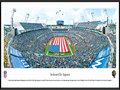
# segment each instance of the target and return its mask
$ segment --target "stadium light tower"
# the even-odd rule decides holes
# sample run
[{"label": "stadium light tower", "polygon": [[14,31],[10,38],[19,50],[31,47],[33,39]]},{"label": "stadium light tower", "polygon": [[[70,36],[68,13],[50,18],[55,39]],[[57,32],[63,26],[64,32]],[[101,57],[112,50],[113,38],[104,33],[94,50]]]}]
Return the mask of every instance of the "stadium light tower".
[{"label": "stadium light tower", "polygon": [[17,10],[13,8],[13,12],[11,18],[11,31],[13,38],[15,34],[13,33],[15,33],[14,30],[13,23],[15,22],[13,20],[14,14],[16,11]]},{"label": "stadium light tower", "polygon": [[74,24],[74,17],[73,19],[73,26]]},{"label": "stadium light tower", "polygon": [[105,7],[104,11],[107,17],[108,17],[107,10]]},{"label": "stadium light tower", "polygon": [[92,19],[94,22],[94,12],[91,12]]},{"label": "stadium light tower", "polygon": [[81,16],[83,23],[84,21],[84,16]]},{"label": "stadium light tower", "polygon": [[46,18],[46,26],[47,24],[48,18],[47,20]]},{"label": "stadium light tower", "polygon": [[13,7],[13,12],[11,18],[11,25],[13,30],[13,23],[14,21],[13,20],[14,14],[16,11],[15,7],[14,9]]},{"label": "stadium light tower", "polygon": [[36,24],[38,22],[40,17],[38,16],[36,19]]},{"label": "stadium light tower", "polygon": [[108,16],[107,9],[105,7],[104,11],[107,17],[107,27],[108,25]]},{"label": "stadium light tower", "polygon": [[31,14],[27,13],[25,18],[25,22],[27,22],[30,15]]}]

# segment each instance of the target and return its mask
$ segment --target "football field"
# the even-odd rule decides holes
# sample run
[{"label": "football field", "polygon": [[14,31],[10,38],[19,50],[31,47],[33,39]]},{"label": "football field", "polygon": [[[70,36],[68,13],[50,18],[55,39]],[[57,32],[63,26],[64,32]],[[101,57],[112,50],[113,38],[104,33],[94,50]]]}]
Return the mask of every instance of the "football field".
[{"label": "football field", "polygon": [[[52,43],[53,46],[59,46],[60,48],[56,51],[61,52],[69,52],[69,50],[65,37],[55,37]],[[54,48],[53,52],[55,52],[56,48]]]},{"label": "football field", "polygon": [[49,42],[53,42],[51,43],[52,44],[48,43],[45,49],[45,55],[54,56],[68,56],[75,55],[75,47],[71,44],[69,39],[66,37],[56,37],[52,38]]}]

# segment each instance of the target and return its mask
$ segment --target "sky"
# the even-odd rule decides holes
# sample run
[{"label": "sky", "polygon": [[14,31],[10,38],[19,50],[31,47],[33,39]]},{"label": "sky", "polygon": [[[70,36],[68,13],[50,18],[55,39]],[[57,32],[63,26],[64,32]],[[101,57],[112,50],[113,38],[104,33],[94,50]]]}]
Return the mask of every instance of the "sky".
[{"label": "sky", "polygon": [[[109,19],[109,20],[115,23],[117,20],[117,12],[116,8],[107,8],[106,7],[107,13],[103,10],[106,8],[102,8],[97,7],[93,8],[89,7],[80,7],[80,5],[78,5],[78,7],[71,7],[69,4],[67,8],[67,4],[62,6],[52,3],[50,5],[48,4],[42,4],[36,3],[38,4],[26,3],[14,3],[10,2],[12,3],[2,3],[2,20],[4,24],[10,24],[11,22],[11,18],[13,10],[14,7],[16,10],[16,12],[14,14],[14,22],[24,22],[25,20],[26,14],[29,13],[30,15],[27,22],[31,22],[35,23],[38,16],[39,18],[38,23],[54,24],[56,24],[56,21],[59,20],[64,20],[64,24],[72,24],[76,22],[80,22],[95,21],[99,20],[101,21],[105,21],[107,18],[108,15]],[[90,14],[93,12],[93,15]],[[75,5],[77,6],[77,4]]]}]

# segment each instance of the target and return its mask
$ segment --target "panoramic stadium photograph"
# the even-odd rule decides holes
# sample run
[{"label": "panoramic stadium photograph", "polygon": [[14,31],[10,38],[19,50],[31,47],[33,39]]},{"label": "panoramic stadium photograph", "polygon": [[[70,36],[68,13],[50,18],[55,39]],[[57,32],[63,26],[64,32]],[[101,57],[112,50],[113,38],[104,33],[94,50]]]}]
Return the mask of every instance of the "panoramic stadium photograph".
[{"label": "panoramic stadium photograph", "polygon": [[116,25],[117,21],[116,12],[116,8],[44,8],[38,7],[40,8],[30,7],[26,8],[22,7],[10,8],[6,7],[4,7],[3,15],[4,19],[4,54],[4,68],[116,68]]}]

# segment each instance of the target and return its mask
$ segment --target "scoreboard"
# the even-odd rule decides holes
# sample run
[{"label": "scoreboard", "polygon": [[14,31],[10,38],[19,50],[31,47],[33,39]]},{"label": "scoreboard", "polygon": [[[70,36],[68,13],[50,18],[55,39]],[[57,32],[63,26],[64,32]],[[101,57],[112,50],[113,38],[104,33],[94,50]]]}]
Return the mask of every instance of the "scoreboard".
[{"label": "scoreboard", "polygon": [[57,23],[57,25],[64,25],[64,21],[62,20],[58,20]]}]

